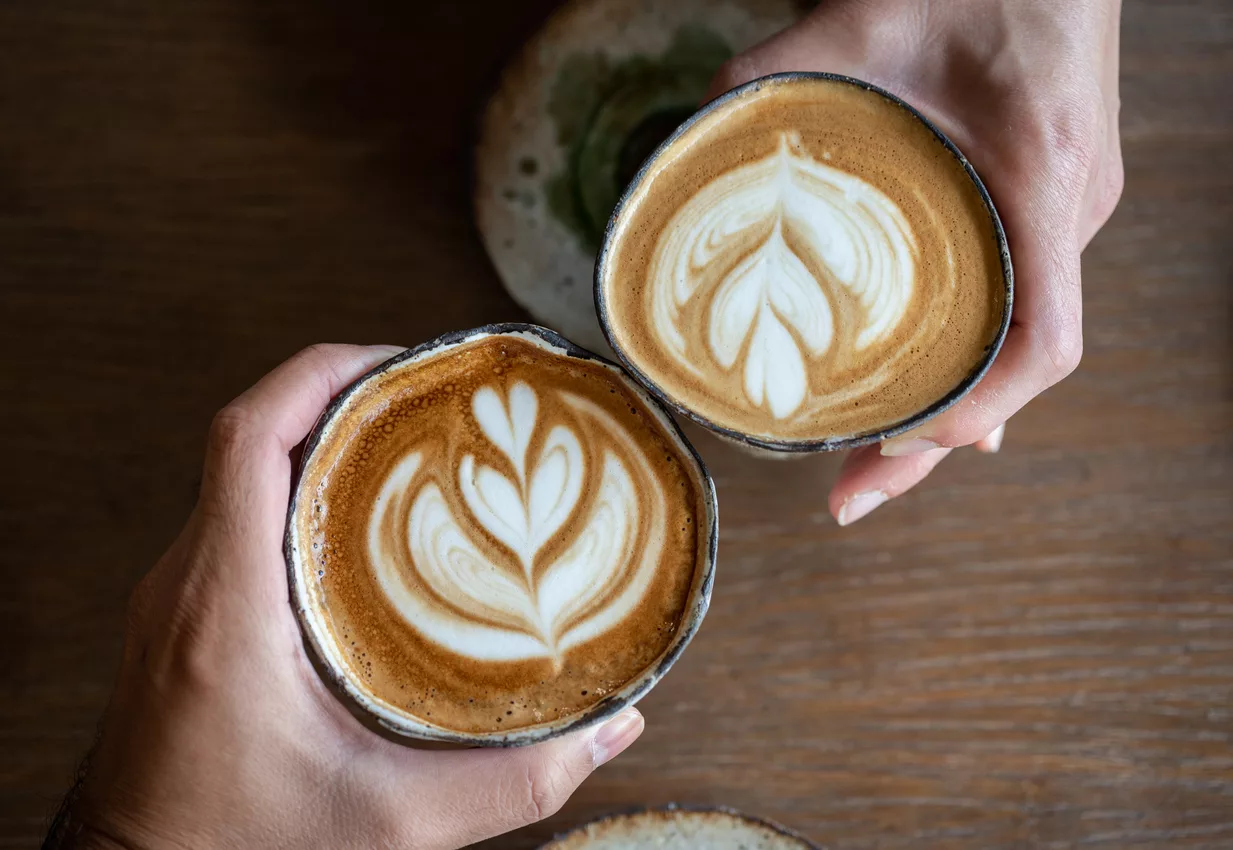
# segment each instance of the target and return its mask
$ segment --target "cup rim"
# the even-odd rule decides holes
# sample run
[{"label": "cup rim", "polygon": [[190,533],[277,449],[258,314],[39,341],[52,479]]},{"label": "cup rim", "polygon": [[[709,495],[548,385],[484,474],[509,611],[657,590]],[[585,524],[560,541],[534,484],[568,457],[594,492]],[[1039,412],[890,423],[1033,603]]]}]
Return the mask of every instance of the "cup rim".
[{"label": "cup rim", "polygon": [[[303,638],[315,658],[319,674],[382,728],[408,738],[480,747],[513,747],[538,743],[605,720],[637,702],[668,672],[697,632],[709,607],[714,580],[718,542],[718,504],[713,480],[702,459],[665,408],[617,364],[575,344],[550,329],[527,323],[494,323],[467,330],[449,332],[400,353],[367,371],[337,394],[318,417],[305,442],[301,460],[293,476],[283,540],[283,552],[288,578],[290,602]],[[650,666],[613,693],[578,714],[557,721],[498,732],[465,733],[438,726],[399,710],[362,687],[340,656],[323,618],[314,611],[315,589],[309,585],[308,571],[297,563],[298,529],[296,521],[309,462],[354,394],[372,380],[405,363],[425,359],[436,352],[490,336],[524,337],[561,356],[598,363],[634,392],[692,463],[692,476],[699,487],[704,513],[698,524],[705,527],[706,543],[698,560],[681,626],[667,648]]]},{"label": "cup rim", "polygon": [[[625,188],[605,228],[595,267],[593,291],[600,328],[620,364],[664,405],[722,437],[755,448],[784,453],[811,453],[844,450],[880,442],[912,430],[953,406],[985,376],[1001,349],[1010,326],[1013,308],[1014,276],[1008,243],[1002,223],[987,188],[971,164],[955,144],[935,123],[906,101],[875,84],[849,76],[827,72],[793,71],[763,76],[728,91],[709,101],[676,129],[645,161]],[[652,168],[665,152],[707,115],[761,88],[803,80],[821,80],[854,86],[881,96],[908,112],[924,125],[958,162],[976,188],[992,225],[1002,271],[1005,298],[997,333],[974,368],[949,392],[927,407],[907,418],[875,431],[852,436],[802,439],[785,439],[752,435],[719,424],[677,401],[636,365],[622,348],[612,330],[604,284],[619,220]]]}]

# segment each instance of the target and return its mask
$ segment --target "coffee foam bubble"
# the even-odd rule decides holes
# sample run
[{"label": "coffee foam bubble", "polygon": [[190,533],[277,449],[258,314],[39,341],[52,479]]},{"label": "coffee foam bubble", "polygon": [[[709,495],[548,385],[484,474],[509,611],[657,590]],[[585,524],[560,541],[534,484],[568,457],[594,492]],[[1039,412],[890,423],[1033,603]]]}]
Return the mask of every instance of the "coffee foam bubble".
[{"label": "coffee foam bubble", "polygon": [[959,162],[912,113],[878,94],[839,81],[799,79],[765,84],[704,115],[653,162],[619,214],[601,271],[599,294],[615,347],[670,398],[721,427],[760,437],[800,441],[855,436],[900,422],[947,395],[979,364],[1000,328],[1005,296],[999,248],[985,201]]},{"label": "coffee foam bubble", "polygon": [[639,675],[666,650],[682,623],[705,548],[706,509],[691,459],[638,398],[601,364],[561,357],[526,340],[502,336],[464,344],[431,360],[380,374],[356,393],[305,471],[315,499],[301,524],[302,538],[310,540],[332,636],[360,685],[375,698],[426,723],[461,732],[508,731],[578,713]]}]

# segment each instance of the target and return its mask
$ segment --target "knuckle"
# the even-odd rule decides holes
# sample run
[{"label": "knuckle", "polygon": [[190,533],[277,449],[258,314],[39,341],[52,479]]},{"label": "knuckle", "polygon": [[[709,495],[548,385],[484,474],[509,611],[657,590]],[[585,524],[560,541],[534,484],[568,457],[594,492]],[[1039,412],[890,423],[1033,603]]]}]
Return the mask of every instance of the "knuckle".
[{"label": "knuckle", "polygon": [[226,666],[205,636],[198,633],[191,632],[174,643],[174,649],[165,660],[165,671],[170,681],[174,682],[176,692],[198,695],[223,692],[227,685]]},{"label": "knuckle", "polygon": [[232,647],[227,636],[229,631],[222,623],[218,603],[212,603],[207,599],[182,599],[177,601],[168,624],[166,644],[160,659],[161,672],[167,682],[173,682],[178,691],[197,694],[221,692],[227,685],[228,658]]},{"label": "knuckle", "polygon": [[549,817],[559,811],[567,800],[569,795],[569,789],[563,779],[564,769],[554,762],[533,762],[525,771],[519,810],[522,820],[526,823],[534,823]]},{"label": "knuckle", "polygon": [[1123,194],[1125,183],[1124,167],[1120,156],[1115,156],[1104,166],[1102,178],[1097,188],[1094,204],[1094,212],[1098,220],[1103,222],[1109,218],[1118,204]]},{"label": "knuckle", "polygon": [[307,361],[314,371],[329,374],[337,384],[342,385],[350,382],[344,380],[339,372],[338,366],[349,359],[348,355],[354,349],[350,346],[328,343],[314,343],[299,351],[294,359]]},{"label": "knuckle", "polygon": [[1079,168],[1090,168],[1098,158],[1099,150],[1099,126],[1088,111],[1067,106],[1054,114],[1047,123],[1044,129],[1045,141],[1049,149],[1059,154]]},{"label": "knuckle", "polygon": [[325,343],[313,343],[301,350],[297,356],[303,358],[319,361],[330,361],[337,357],[343,347],[337,344]]},{"label": "knuckle", "polygon": [[223,453],[228,453],[246,444],[255,430],[254,416],[239,403],[233,402],[218,412],[212,420],[209,431],[208,443],[212,450]]},{"label": "knuckle", "polygon": [[1116,206],[1123,194],[1125,186],[1125,175],[1124,164],[1119,154],[1111,164],[1108,170],[1108,175],[1105,185],[1105,196],[1112,206]]},{"label": "knuckle", "polygon": [[1048,343],[1047,350],[1052,367],[1051,374],[1053,384],[1060,381],[1075,371],[1081,362],[1084,347],[1082,333],[1078,328],[1068,328],[1054,336]]},{"label": "knuckle", "polygon": [[241,399],[231,403],[217,413],[211,423],[206,448],[206,458],[203,472],[201,502],[204,517],[211,519],[218,519],[217,509],[232,495],[233,483],[254,460],[270,447],[270,435],[260,416]]},{"label": "knuckle", "polygon": [[1077,196],[1098,172],[1103,155],[1106,133],[1101,114],[1104,110],[1093,107],[1091,98],[1081,93],[1047,101],[1036,101],[1025,95],[1016,96],[1016,111],[1018,115],[1004,149],[1005,167],[1029,184],[1036,181],[1041,173],[1052,175],[1059,185]]},{"label": "knuckle", "polygon": [[304,360],[311,364],[315,370],[331,373],[337,380],[338,377],[338,364],[349,360],[355,349],[351,346],[332,343],[314,343],[299,351],[294,359]]},{"label": "knuckle", "polygon": [[150,606],[149,601],[151,595],[152,573],[148,573],[136,583],[128,597],[126,608],[126,620],[130,633],[138,629],[145,618]]},{"label": "knuckle", "polygon": [[128,598],[125,611],[125,633],[124,656],[127,661],[140,663],[144,662],[148,653],[148,634],[153,592],[151,575],[147,574],[134,587]]},{"label": "knuckle", "polygon": [[190,610],[187,600],[176,600],[153,627],[153,634],[146,635],[147,627],[131,638],[131,656],[149,683],[157,690],[167,695],[187,695],[198,697],[224,691],[227,684],[226,639],[211,625],[209,616]]},{"label": "knuckle", "polygon": [[1090,118],[1077,114],[1073,109],[1064,109],[1043,118],[1037,129],[1037,162],[1024,162],[1029,169],[1051,175],[1055,189],[1064,197],[1077,201],[1092,182],[1099,169],[1099,129]]}]

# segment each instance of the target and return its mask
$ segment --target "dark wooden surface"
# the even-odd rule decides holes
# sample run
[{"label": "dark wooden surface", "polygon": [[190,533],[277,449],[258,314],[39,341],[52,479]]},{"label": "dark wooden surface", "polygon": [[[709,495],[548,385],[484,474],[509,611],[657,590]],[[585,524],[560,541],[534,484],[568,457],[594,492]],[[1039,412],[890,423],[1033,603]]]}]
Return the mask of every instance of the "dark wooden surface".
[{"label": "dark wooden surface", "polygon": [[[1122,118],[1128,185],[1119,211],[1085,256],[1087,355],[1079,372],[1016,418],[998,457],[959,453],[916,492],[843,531],[824,512],[832,458],[769,466],[699,437],[721,492],[723,536],[713,612],[689,653],[644,704],[649,729],[632,751],[598,773],[559,817],[491,846],[521,848],[594,814],[641,804],[728,804],[783,821],[834,847],[1233,847],[1233,23],[1229,2],[1126,2]],[[169,541],[192,503],[205,429],[214,410],[295,349],[318,340],[415,343],[447,330],[522,316],[499,286],[471,223],[466,175],[473,114],[495,69],[552,3],[242,0],[12,0],[0,5],[0,399],[4,467],[0,513],[0,847],[33,847],[91,734],[112,682],[127,591]]]}]

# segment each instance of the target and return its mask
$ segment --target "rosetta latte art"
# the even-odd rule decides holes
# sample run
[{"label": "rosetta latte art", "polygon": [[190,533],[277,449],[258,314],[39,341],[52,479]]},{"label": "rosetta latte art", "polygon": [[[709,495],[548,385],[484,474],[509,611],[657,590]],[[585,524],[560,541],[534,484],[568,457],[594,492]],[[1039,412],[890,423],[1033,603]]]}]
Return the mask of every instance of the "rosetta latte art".
[{"label": "rosetta latte art", "polygon": [[427,462],[428,450],[413,450],[397,463],[385,480],[368,525],[369,558],[381,586],[398,613],[426,638],[460,655],[484,661],[519,661],[546,657],[559,666],[568,651],[614,628],[637,606],[655,574],[663,548],[665,495],[631,435],[607,412],[585,398],[555,389],[571,418],[545,423],[537,391],[520,380],[507,388],[483,386],[472,396],[471,409],[480,432],[502,460],[497,469],[467,452],[443,470]]},{"label": "rosetta latte art", "polygon": [[[810,364],[838,345],[836,297],[844,290],[859,303],[859,330],[844,337],[854,356],[889,337],[903,319],[914,292],[917,244],[906,218],[890,198],[864,180],[811,158],[794,134],[783,133],[777,150],[766,158],[734,168],[699,190],[672,216],[657,244],[648,275],[650,325],[662,346],[685,372],[707,378],[705,358],[727,374],[739,368],[746,407],[767,411],[776,421],[792,417],[811,399],[825,394],[825,388],[811,385]],[[687,311],[704,324],[705,355],[682,324]]]}]

